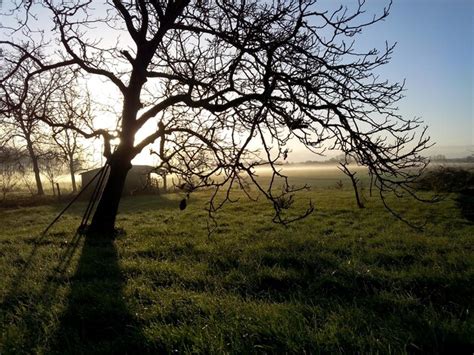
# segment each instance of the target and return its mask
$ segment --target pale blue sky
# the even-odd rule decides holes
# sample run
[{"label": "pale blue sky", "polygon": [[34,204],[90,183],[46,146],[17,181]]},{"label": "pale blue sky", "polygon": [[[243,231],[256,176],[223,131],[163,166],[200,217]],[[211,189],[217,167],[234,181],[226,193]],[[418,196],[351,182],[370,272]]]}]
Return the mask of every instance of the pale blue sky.
[{"label": "pale blue sky", "polygon": [[[473,45],[474,27],[473,22],[474,0],[394,0],[390,17],[364,32],[363,36],[364,44],[377,45],[383,44],[384,40],[398,43],[391,62],[382,71],[388,78],[398,80],[406,79],[406,96],[399,106],[405,117],[421,116],[429,126],[429,133],[437,145],[432,152],[444,153],[449,156],[465,156],[474,144],[474,120],[473,107],[474,95],[473,86],[474,78]],[[376,11],[383,7],[383,0],[367,0],[368,9]]]},{"label": "pale blue sky", "polygon": [[[355,38],[356,48],[368,50],[373,48],[384,49],[386,40],[389,44],[397,43],[391,62],[378,70],[381,78],[399,82],[406,79],[405,97],[398,105],[401,114],[406,118],[421,117],[429,127],[428,134],[436,144],[425,155],[443,154],[451,158],[464,157],[474,152],[474,113],[473,109],[474,95],[473,85],[474,79],[474,49],[473,45],[474,29],[474,0],[394,0],[388,18],[367,28]],[[384,7],[389,4],[389,0],[366,0],[364,17],[371,18],[375,14],[381,14]],[[357,4],[357,0],[318,0],[316,6],[323,8],[337,8],[341,3],[352,10]],[[295,146],[290,157],[291,161],[318,160],[302,146]],[[334,156],[338,152],[327,152],[328,157]]]}]

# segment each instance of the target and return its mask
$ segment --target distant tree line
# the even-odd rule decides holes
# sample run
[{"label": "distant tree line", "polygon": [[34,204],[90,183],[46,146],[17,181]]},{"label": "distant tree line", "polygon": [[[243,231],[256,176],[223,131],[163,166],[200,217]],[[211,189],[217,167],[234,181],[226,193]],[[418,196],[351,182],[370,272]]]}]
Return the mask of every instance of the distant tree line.
[{"label": "distant tree line", "polygon": [[[345,155],[341,154],[324,160],[309,160],[298,162],[293,162],[281,161],[280,164],[291,165],[295,164],[302,165],[325,164],[339,164],[344,161]],[[441,154],[434,155],[429,157],[429,162],[446,163],[474,163],[474,153],[465,157],[455,158],[447,158],[445,155]],[[353,161],[348,161],[351,163],[356,163]]]}]

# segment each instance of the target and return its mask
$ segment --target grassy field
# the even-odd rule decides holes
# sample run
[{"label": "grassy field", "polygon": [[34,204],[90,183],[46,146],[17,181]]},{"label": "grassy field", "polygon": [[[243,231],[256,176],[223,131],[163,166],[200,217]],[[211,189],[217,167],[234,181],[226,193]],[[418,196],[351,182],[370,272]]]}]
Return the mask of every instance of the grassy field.
[{"label": "grassy field", "polygon": [[124,198],[117,224],[126,231],[112,240],[82,237],[74,234],[86,204],[77,204],[44,238],[38,235],[64,205],[59,204],[0,210],[0,354],[41,353],[318,353],[342,352],[355,353],[407,353],[429,352],[472,353],[474,342],[473,300],[474,290],[474,224],[462,215],[459,196],[453,193],[437,204],[421,204],[408,200],[392,200],[393,204],[414,222],[428,221],[423,231],[416,231],[389,215],[376,198],[366,197],[366,209],[357,209],[348,182],[341,190],[334,187],[341,177],[332,170],[295,171],[291,174],[297,183],[308,182],[315,187],[299,200],[301,209],[309,197],[314,201],[316,210],[310,217],[286,228],[272,223],[272,208],[263,200],[255,203],[243,199],[226,207],[218,216],[218,227],[214,234],[208,238],[205,213],[206,192],[192,194],[187,210],[178,210],[180,194]]}]

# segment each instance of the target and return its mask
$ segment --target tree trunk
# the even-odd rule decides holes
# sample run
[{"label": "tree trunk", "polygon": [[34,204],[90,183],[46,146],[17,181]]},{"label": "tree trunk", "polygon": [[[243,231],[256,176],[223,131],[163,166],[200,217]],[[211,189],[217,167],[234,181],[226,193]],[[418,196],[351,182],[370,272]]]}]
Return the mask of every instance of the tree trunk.
[{"label": "tree trunk", "polygon": [[40,171],[38,161],[38,159],[35,153],[31,142],[29,140],[27,143],[27,148],[30,158],[32,162],[35,179],[36,183],[37,191],[37,195],[44,195],[44,192],[42,184],[40,175]]},{"label": "tree trunk", "polygon": [[75,178],[74,163],[72,159],[70,159],[69,163],[69,167],[71,179],[71,181],[73,193],[76,193],[77,191],[76,181]]},{"label": "tree trunk", "polygon": [[163,190],[166,194],[167,188],[167,174],[163,174],[162,176],[163,182]]},{"label": "tree trunk", "polygon": [[113,160],[110,165],[110,170],[105,187],[91,222],[89,229],[89,233],[97,234],[110,235],[114,233],[115,229],[115,222],[119,204],[124,186],[127,174],[131,167],[130,160]]},{"label": "tree trunk", "polygon": [[359,180],[356,177],[356,172],[351,172],[347,166],[347,159],[345,163],[340,163],[339,169],[347,175],[350,179],[351,180],[355,195],[357,204],[360,209],[364,208],[364,205],[361,200],[359,193],[358,185],[357,185]]}]

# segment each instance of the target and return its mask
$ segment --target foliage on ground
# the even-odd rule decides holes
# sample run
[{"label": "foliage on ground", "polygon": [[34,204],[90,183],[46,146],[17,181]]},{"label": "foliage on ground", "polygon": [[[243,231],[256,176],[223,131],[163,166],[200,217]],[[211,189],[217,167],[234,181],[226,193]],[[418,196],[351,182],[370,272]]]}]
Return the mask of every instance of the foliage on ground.
[{"label": "foliage on ground", "polygon": [[[366,196],[366,209],[357,209],[349,186],[336,189],[329,184],[307,193],[315,201],[316,211],[310,217],[286,228],[271,223],[272,209],[262,200],[255,203],[242,198],[219,213],[217,230],[209,238],[206,230],[205,193],[192,194],[186,210],[179,211],[180,194],[126,198],[117,224],[126,231],[113,239],[83,237],[74,234],[85,205],[78,204],[43,238],[40,233],[63,205],[52,205],[0,211],[0,341],[0,353],[280,353],[314,353],[349,352],[367,353],[466,352],[474,346],[473,299],[474,289],[473,224],[464,218],[453,193],[438,204],[419,204],[409,200],[392,200],[393,204],[414,222],[428,220],[423,231],[416,231],[389,215],[377,199]],[[303,209],[305,199],[297,199]]]}]

